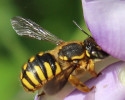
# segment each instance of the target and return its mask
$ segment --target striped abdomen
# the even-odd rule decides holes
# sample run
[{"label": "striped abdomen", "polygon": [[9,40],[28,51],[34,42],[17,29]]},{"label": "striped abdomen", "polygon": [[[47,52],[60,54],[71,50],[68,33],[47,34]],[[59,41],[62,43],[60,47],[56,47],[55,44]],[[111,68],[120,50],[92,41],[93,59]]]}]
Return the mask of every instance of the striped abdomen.
[{"label": "striped abdomen", "polygon": [[24,85],[25,90],[30,91],[34,91],[40,88],[44,85],[45,85],[47,81],[51,80],[53,77],[61,72],[61,68],[60,66],[53,56],[49,53],[41,53],[37,54],[37,55],[30,58],[26,64],[24,64],[23,68],[22,66],[22,71],[20,77],[23,87]]}]

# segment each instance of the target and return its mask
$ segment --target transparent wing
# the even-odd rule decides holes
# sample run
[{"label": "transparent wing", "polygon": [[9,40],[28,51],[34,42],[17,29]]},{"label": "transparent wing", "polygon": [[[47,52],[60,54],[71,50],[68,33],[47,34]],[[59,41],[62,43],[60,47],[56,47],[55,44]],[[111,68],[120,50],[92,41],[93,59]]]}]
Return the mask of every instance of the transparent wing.
[{"label": "transparent wing", "polygon": [[13,17],[11,20],[11,23],[13,28],[16,32],[17,34],[22,36],[25,35],[23,36],[27,36],[40,40],[44,40],[52,42],[56,44],[57,45],[61,44],[63,41],[64,43],[64,41],[58,38],[54,35],[49,32],[41,27],[37,24],[29,19],[26,19],[19,16],[15,16],[17,17]]}]

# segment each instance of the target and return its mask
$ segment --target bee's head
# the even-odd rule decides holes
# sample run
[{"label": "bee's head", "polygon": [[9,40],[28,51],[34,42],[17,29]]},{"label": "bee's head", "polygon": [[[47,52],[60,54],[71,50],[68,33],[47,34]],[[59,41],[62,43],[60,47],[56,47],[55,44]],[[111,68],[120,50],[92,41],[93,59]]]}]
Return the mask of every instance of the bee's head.
[{"label": "bee's head", "polygon": [[88,36],[88,37],[85,41],[84,39],[84,44],[86,51],[87,56],[91,58],[92,59],[103,59],[108,56],[108,54],[102,50],[100,46],[98,46],[94,39],[86,32],[74,21],[73,22],[82,32]]},{"label": "bee's head", "polygon": [[91,37],[87,38],[85,41],[84,39],[84,44],[89,57],[92,59],[103,59],[108,56],[108,54],[102,50],[100,46],[98,46],[94,39]]}]

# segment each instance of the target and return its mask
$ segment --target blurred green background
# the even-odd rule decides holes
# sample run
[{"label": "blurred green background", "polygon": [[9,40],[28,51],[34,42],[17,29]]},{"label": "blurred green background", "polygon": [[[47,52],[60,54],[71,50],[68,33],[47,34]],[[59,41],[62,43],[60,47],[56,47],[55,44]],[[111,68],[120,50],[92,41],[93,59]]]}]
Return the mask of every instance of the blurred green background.
[{"label": "blurred green background", "polygon": [[0,77],[1,75],[0,84],[0,100],[33,100],[34,96],[37,93],[28,93],[24,91],[22,87],[19,79],[19,75],[21,70],[21,66],[22,66],[24,62],[26,62],[28,58],[37,53],[41,51],[52,49],[56,46],[46,41],[39,41],[34,39],[23,37],[18,36],[12,28],[10,21],[11,18],[15,16],[22,16],[22,17],[31,19],[52,33],[56,35],[66,41],[75,40],[82,40],[85,38],[82,32],[73,24],[72,20],[74,20],[78,23],[86,30],[84,27],[85,26],[83,18],[81,0],[2,0],[0,3]]}]

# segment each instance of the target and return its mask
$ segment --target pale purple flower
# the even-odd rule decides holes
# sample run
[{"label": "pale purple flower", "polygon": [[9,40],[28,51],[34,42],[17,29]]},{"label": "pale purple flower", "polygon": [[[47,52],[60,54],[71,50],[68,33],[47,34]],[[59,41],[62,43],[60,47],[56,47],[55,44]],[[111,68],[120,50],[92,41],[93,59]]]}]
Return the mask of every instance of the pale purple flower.
[{"label": "pale purple flower", "polygon": [[82,1],[84,16],[86,23],[92,34],[92,35],[98,44],[106,51],[111,55],[118,58],[122,60],[125,60],[125,0],[82,0]]}]

